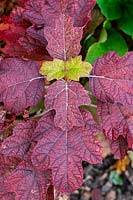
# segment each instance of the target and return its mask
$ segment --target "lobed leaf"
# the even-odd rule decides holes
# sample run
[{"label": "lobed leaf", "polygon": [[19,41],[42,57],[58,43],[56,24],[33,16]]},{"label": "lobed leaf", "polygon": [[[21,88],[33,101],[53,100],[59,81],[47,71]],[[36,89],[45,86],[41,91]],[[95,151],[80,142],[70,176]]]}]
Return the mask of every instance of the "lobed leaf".
[{"label": "lobed leaf", "polygon": [[69,2],[68,9],[70,14],[74,19],[74,26],[79,27],[83,27],[89,22],[90,24],[91,18],[91,12],[96,3],[96,0],[79,0],[81,1],[75,0],[70,0]]},{"label": "lobed leaf", "polygon": [[132,106],[133,104],[133,66],[132,61],[133,57],[133,53],[131,52],[126,53],[123,57],[119,58],[117,53],[113,52],[109,52],[103,56],[99,57],[96,61],[93,66],[92,74],[92,78],[90,80],[90,88],[94,96],[101,101],[106,102],[114,103],[118,103],[127,106]]},{"label": "lobed leaf", "polygon": [[79,106],[84,105],[90,105],[90,101],[89,97],[87,93],[81,84],[72,81],[68,82],[67,82],[64,80],[58,80],[58,81],[49,86],[47,94],[45,99],[45,103],[46,109],[53,109],[57,112],[56,113],[54,120],[55,126],[59,127],[64,130],[67,128],[70,129],[74,126],[76,126],[80,127],[84,126],[84,122],[83,118],[79,109]]},{"label": "lobed leaf", "polygon": [[44,89],[44,85],[42,77],[40,77],[38,72],[39,66],[36,62],[32,61],[27,61],[15,58],[9,58],[2,61],[0,67],[0,98],[2,102],[3,102],[6,109],[7,110],[12,112],[17,113],[24,111],[24,109],[37,105],[43,96]]},{"label": "lobed leaf", "polygon": [[41,172],[35,170],[32,166],[30,162],[24,162],[24,161],[19,164],[19,165],[6,179],[4,184],[8,187],[10,192],[14,192],[16,196],[15,195],[15,200],[20,200],[18,199],[24,200],[29,199],[27,200],[31,200],[35,199],[38,200],[42,200],[46,199],[46,196],[48,188],[51,184],[51,180],[50,182],[51,176],[51,171],[49,170]]},{"label": "lobed leaf", "polygon": [[55,21],[55,27],[45,27],[44,29],[44,33],[45,37],[48,42],[48,44],[46,48],[51,56],[51,57],[56,58],[63,60],[66,60],[72,57],[74,57],[78,55],[80,51],[81,48],[80,43],[82,36],[82,28],[73,26],[73,20],[70,16],[62,15],[56,20]]},{"label": "lobed leaf", "polygon": [[130,107],[128,108],[118,104],[117,105],[108,103],[98,102],[98,114],[100,118],[102,126],[102,127],[106,136],[111,140],[115,140],[120,136],[122,136],[127,139],[129,143],[129,147],[132,148],[132,144],[130,143],[130,139],[132,142],[133,131],[132,127],[133,125],[132,121],[133,115],[133,111],[132,107]]},{"label": "lobed leaf", "polygon": [[8,193],[6,194],[0,194],[0,199],[3,200],[15,200],[15,195],[12,193]]},{"label": "lobed leaf", "polygon": [[5,26],[5,29],[1,29],[0,34],[0,40],[5,40],[6,44],[6,45],[2,50],[5,54],[11,56],[24,57],[30,59],[37,60],[50,59],[50,57],[47,52],[45,47],[46,47],[47,42],[45,38],[44,37],[43,31],[43,27],[39,27],[35,25],[31,26],[31,25],[30,21],[26,20],[24,17],[24,12],[25,8],[18,7],[12,11],[9,17],[3,17],[3,21]]},{"label": "lobed leaf", "polygon": [[111,145],[111,150],[113,154],[116,159],[123,159],[124,158],[126,154],[129,149],[127,142],[123,136],[119,136],[116,140],[112,141],[111,142],[110,147]]},{"label": "lobed leaf", "polygon": [[102,127],[105,135],[109,138],[112,152],[117,159],[123,159],[126,154],[128,150],[133,148],[133,111],[132,107],[125,107],[121,105],[117,104],[112,104],[108,103],[98,102],[98,114],[100,118]]},{"label": "lobed leaf", "polygon": [[[35,167],[36,167],[40,170],[45,170],[43,169],[51,168],[53,177],[53,183],[56,189],[60,192],[69,193],[80,187],[81,187],[83,175],[82,164],[82,160],[95,164],[101,162],[102,148],[101,144],[97,140],[93,135],[95,131],[99,131],[99,128],[96,128],[97,126],[89,112],[85,111],[82,111],[82,115],[86,124],[86,127],[75,127],[68,131],[67,127],[63,130],[54,126],[54,117],[51,111],[48,115],[48,119],[45,115],[39,121],[35,133],[39,136],[41,133],[41,137],[33,151],[32,157],[32,161]],[[51,124],[53,124],[52,129]]]},{"label": "lobed leaf", "polygon": [[[40,0],[36,2],[32,0],[30,0],[26,5],[26,9],[24,12],[24,16],[31,21],[36,24],[43,24],[47,26],[54,26],[55,22],[55,19],[58,19],[60,15],[67,15],[71,16],[74,20],[74,26],[78,27],[82,27],[86,25],[88,21],[92,20],[91,19],[90,14],[91,16],[91,11],[93,8],[96,2],[95,0],[81,0],[80,2],[76,0],[69,0],[71,1],[63,0],[57,0],[56,2],[52,0],[46,0],[48,1]],[[81,11],[85,10],[84,11],[84,12]]]},{"label": "lobed leaf", "polygon": [[11,156],[21,158],[23,158],[29,149],[32,141],[31,140],[33,132],[36,126],[36,121],[30,120],[29,121],[22,123],[17,124],[13,131],[13,134],[4,140],[1,146],[0,151],[0,152],[6,156]]}]

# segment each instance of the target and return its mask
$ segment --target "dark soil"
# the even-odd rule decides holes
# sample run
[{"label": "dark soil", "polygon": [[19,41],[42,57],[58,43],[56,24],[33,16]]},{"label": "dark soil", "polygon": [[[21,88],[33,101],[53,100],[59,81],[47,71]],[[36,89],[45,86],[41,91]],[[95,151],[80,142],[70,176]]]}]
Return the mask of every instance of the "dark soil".
[{"label": "dark soil", "polygon": [[109,179],[109,176],[112,169],[111,168],[117,160],[114,159],[113,156],[107,156],[109,157],[105,158],[103,164],[93,165],[89,164],[85,162],[83,163],[84,171],[84,177],[83,184],[81,189],[76,191],[70,195],[70,200],[133,200],[133,169],[130,165],[128,166],[126,171],[121,174],[120,177],[121,177],[123,182],[122,185],[116,185],[112,183]]}]

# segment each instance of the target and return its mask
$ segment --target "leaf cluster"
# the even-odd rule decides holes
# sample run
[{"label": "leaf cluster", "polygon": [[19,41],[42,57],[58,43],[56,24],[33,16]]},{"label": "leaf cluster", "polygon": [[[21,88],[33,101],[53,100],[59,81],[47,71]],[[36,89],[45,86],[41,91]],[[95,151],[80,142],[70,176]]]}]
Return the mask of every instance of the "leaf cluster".
[{"label": "leaf cluster", "polygon": [[[97,134],[103,132],[105,136],[109,139],[112,152],[117,158],[123,158],[128,150],[132,149],[133,139],[133,52],[126,53],[123,57],[119,57],[117,52],[111,51],[104,55],[98,58],[92,66],[87,62],[82,61],[81,50],[81,40],[85,35],[87,30],[91,31],[91,19],[90,14],[96,2],[93,0],[73,0],[69,1],[65,0],[59,0],[55,1],[51,0],[40,0],[36,1],[32,0],[17,0],[18,7],[14,9],[8,17],[3,16],[3,23],[0,29],[0,39],[5,40],[6,45],[2,50],[3,54],[0,58],[0,131],[1,136],[0,151],[0,158],[1,162],[0,169],[0,199],[30,200],[37,199],[35,200],[53,199],[53,186],[58,192],[65,193],[69,193],[81,187],[83,176],[82,160],[94,164],[102,162],[102,144],[97,138]],[[95,121],[89,109],[92,105],[94,98],[97,103],[92,106],[97,107],[97,112],[99,119],[99,124]],[[106,50],[102,53],[106,53],[108,44],[105,39],[100,39],[100,44],[94,44],[99,46],[103,45]],[[82,77],[87,77],[87,85],[89,85],[89,90],[84,89],[85,84],[80,81]],[[116,35],[116,40],[120,38],[112,28],[109,34]],[[123,55],[127,50],[125,44],[125,50],[120,54]],[[89,50],[87,55],[91,55],[91,50]],[[92,64],[97,56],[92,59]]]}]

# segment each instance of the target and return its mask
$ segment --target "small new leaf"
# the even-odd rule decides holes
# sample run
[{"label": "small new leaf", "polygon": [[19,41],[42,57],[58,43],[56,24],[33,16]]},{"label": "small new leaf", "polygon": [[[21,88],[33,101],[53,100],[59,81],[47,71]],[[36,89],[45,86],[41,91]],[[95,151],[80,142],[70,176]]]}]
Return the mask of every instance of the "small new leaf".
[{"label": "small new leaf", "polygon": [[43,75],[47,75],[47,79],[50,81],[54,79],[58,79],[57,80],[61,79],[65,77],[67,80],[71,80],[78,81],[80,77],[87,77],[91,69],[91,65],[87,62],[83,62],[81,56],[77,56],[79,57],[71,58],[71,59],[67,61],[63,61],[58,59],[53,59],[55,60],[51,61],[44,62],[40,70],[40,73]]}]

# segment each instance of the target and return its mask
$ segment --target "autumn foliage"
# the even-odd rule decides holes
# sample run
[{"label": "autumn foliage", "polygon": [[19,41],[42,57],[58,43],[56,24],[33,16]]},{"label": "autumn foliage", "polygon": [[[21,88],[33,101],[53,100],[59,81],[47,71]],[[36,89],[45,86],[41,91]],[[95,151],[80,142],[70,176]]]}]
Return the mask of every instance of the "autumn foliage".
[{"label": "autumn foliage", "polygon": [[[17,0],[18,6],[13,10],[9,16],[3,16],[3,23],[0,28],[0,40],[4,40],[7,44],[1,49],[2,55],[0,59],[0,132],[1,136],[0,151],[0,199],[13,200],[39,200],[52,199],[53,186],[58,192],[65,193],[69,193],[81,187],[83,176],[82,160],[93,164],[102,163],[102,145],[96,136],[102,133],[109,139],[112,151],[115,157],[119,159],[124,157],[129,149],[133,149],[133,52],[126,53],[123,57],[119,57],[116,52],[110,52],[98,58],[92,66],[87,62],[82,61],[81,50],[81,40],[90,26],[91,18],[91,12],[96,3],[95,0],[59,0],[55,1],[51,0]],[[97,99],[97,113],[99,118],[96,122],[88,109],[92,104],[92,97]],[[43,100],[44,103],[42,115],[34,116],[30,115],[30,110],[36,107]],[[87,85],[89,85],[89,93],[79,80],[84,77],[87,77]],[[27,112],[28,118],[24,113]]]}]

